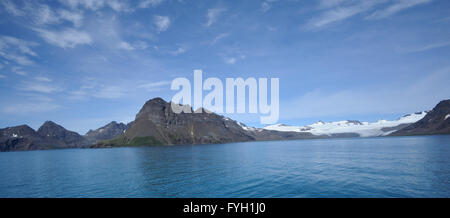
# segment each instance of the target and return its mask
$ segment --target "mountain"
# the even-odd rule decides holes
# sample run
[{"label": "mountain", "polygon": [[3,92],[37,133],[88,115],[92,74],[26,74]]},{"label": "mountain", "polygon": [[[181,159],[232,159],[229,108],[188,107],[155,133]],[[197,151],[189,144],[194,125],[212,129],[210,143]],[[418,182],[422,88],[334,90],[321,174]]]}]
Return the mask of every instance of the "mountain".
[{"label": "mountain", "polygon": [[43,139],[35,130],[30,127],[26,125],[19,126],[11,127],[0,129],[0,151],[24,150],[31,150],[44,149],[43,145]]},{"label": "mountain", "polygon": [[100,141],[112,139],[117,137],[123,134],[130,127],[127,125],[122,123],[118,123],[114,121],[102,127],[95,130],[89,130],[84,137],[90,144],[94,144]]},{"label": "mountain", "polygon": [[262,140],[296,139],[301,138],[312,138],[316,137],[309,133],[285,133],[281,132],[248,127],[240,123],[225,117],[206,111],[202,113],[174,113],[171,108],[171,103],[167,102],[160,98],[155,98],[146,102],[130,126],[124,134],[114,139],[101,142],[91,147],[139,146],[137,145],[166,145],[189,144],[205,144],[235,142]]},{"label": "mountain", "polygon": [[213,113],[184,113],[176,114],[171,109],[171,104],[160,98],[155,98],[146,102],[127,131],[122,135],[112,140],[99,143],[95,147],[123,146],[124,145],[164,145],[187,144],[200,144],[219,143],[255,140],[235,122]]},{"label": "mountain", "polygon": [[37,131],[26,125],[24,125],[13,127],[9,127],[4,129],[0,129],[0,151],[12,151],[53,149],[85,147],[89,144],[82,136],[75,132],[70,131],[55,123],[47,120]]},{"label": "mountain", "polygon": [[59,125],[51,121],[47,121],[38,129],[37,133],[47,141],[45,142],[52,146],[64,148],[65,147],[83,147],[88,144],[84,137],[75,132],[70,131]]},{"label": "mountain", "polygon": [[333,122],[326,122],[320,121],[310,125],[302,126],[291,126],[282,124],[278,124],[265,127],[264,129],[269,130],[281,131],[288,132],[296,132],[311,133],[318,136],[323,135],[334,137],[363,137],[384,136],[396,131],[409,125],[421,119],[427,115],[427,112],[416,112],[418,113],[409,114],[402,117],[396,120],[391,121],[385,120],[380,120],[376,122],[371,123],[367,122],[363,122],[352,120],[341,121]]},{"label": "mountain", "polygon": [[293,126],[278,124],[260,128],[248,127],[241,123],[202,109],[204,113],[184,113],[176,114],[171,109],[171,103],[159,98],[155,98],[146,102],[137,115],[134,121],[127,124],[112,122],[96,130],[90,130],[84,137],[51,121],[47,121],[36,131],[28,126],[24,125],[0,129],[0,151],[10,151],[71,148],[90,147],[107,147],[153,145],[204,144],[251,141],[306,139],[348,137],[361,137],[395,135],[450,134],[450,100],[441,101],[431,112],[419,112],[406,115],[394,121],[382,120],[372,123],[353,120],[330,122],[320,121],[310,125],[300,126]]},{"label": "mountain", "polygon": [[418,135],[441,134],[450,134],[450,100],[444,100],[438,104],[422,119],[406,127],[391,134],[391,135],[395,136],[408,135]]}]

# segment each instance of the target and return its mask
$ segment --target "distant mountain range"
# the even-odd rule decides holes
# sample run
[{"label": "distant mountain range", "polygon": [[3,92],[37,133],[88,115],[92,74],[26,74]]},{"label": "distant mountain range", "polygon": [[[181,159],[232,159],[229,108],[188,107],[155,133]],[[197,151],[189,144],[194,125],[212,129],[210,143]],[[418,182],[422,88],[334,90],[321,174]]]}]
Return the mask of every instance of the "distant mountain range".
[{"label": "distant mountain range", "polygon": [[223,116],[212,113],[183,113],[179,114],[173,113],[169,103],[160,98],[155,98],[146,102],[137,115],[134,121],[128,124],[112,122],[96,130],[91,130],[83,136],[50,121],[45,122],[37,131],[25,125],[0,129],[0,151],[15,151],[49,149],[76,148],[94,148],[128,146],[155,145],[204,144],[251,141],[302,139],[349,137],[389,136],[406,135],[450,134],[450,100],[441,101],[434,109],[428,112],[420,112],[406,115],[394,121],[381,120],[373,123],[352,120],[333,122],[324,122],[320,121],[310,125],[302,126],[291,126],[280,124],[260,128],[248,127],[243,124]]},{"label": "distant mountain range", "polygon": [[310,125],[300,126],[291,126],[282,124],[278,124],[265,127],[264,129],[280,131],[305,132],[311,133],[315,135],[326,135],[331,136],[335,134],[352,133],[359,137],[363,137],[386,136],[407,126],[420,120],[426,116],[428,112],[416,112],[418,113],[409,114],[402,117],[396,120],[391,121],[385,120],[380,120],[376,122],[371,123],[367,122],[362,122],[354,120],[350,120],[333,122],[326,122],[320,121]]}]

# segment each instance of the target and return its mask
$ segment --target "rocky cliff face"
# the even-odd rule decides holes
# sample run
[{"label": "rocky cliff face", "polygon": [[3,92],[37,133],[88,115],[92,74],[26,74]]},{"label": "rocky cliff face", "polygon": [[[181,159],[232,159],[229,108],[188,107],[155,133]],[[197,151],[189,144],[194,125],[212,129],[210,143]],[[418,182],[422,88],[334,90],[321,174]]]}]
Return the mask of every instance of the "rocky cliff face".
[{"label": "rocky cliff face", "polygon": [[249,141],[255,139],[245,131],[235,122],[213,113],[185,113],[177,114],[172,111],[170,103],[166,102],[160,98],[156,98],[146,102],[137,115],[135,120],[126,132],[121,136],[115,139],[98,144],[97,147],[110,146],[133,145],[165,145],[188,144],[198,144],[219,143],[243,141]]},{"label": "rocky cliff face", "polygon": [[441,134],[450,134],[450,99],[442,101],[422,119],[416,122],[393,133],[391,135],[397,136],[404,135],[418,135]]},{"label": "rocky cliff face", "polygon": [[100,141],[112,139],[117,137],[123,134],[128,129],[128,125],[122,123],[118,123],[114,121],[102,127],[95,130],[91,130],[86,133],[85,138],[90,144],[94,144]]}]

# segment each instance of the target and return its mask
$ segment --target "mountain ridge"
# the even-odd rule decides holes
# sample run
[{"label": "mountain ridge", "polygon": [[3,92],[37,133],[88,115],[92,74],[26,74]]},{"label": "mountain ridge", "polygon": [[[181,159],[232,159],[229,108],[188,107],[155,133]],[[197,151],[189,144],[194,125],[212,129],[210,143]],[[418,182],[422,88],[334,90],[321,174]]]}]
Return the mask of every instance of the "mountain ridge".
[{"label": "mountain ridge", "polygon": [[448,100],[444,100],[440,102],[422,119],[417,122],[399,130],[390,134],[392,136],[402,136],[419,135],[442,134],[450,134],[450,99]]},{"label": "mountain ridge", "polygon": [[170,103],[161,98],[154,98],[147,101],[135,116],[135,120],[127,124],[113,121],[95,130],[90,130],[84,135],[71,131],[51,121],[47,121],[36,130],[26,125],[22,125],[0,129],[0,151],[15,151],[49,149],[78,148],[94,148],[128,146],[155,145],[204,144],[210,144],[234,142],[301,139],[380,136],[439,134],[450,134],[450,100],[441,101],[433,110],[426,112],[418,112],[405,115],[394,121],[382,120],[373,123],[350,120],[331,122],[319,121],[313,124],[304,126],[292,126],[281,124],[272,125],[262,128],[249,127],[239,122],[217,114],[208,112],[203,108],[204,113],[185,113],[177,114],[172,112]]}]

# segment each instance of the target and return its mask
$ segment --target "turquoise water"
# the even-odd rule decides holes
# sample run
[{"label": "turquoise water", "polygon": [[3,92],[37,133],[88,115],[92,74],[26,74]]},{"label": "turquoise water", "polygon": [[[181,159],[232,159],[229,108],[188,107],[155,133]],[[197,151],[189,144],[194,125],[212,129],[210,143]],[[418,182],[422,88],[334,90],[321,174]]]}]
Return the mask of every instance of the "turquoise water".
[{"label": "turquoise water", "polygon": [[309,140],[257,142],[211,145],[198,145],[101,149],[78,149],[0,153],[0,197],[450,197],[450,136],[437,136],[366,138]]}]

